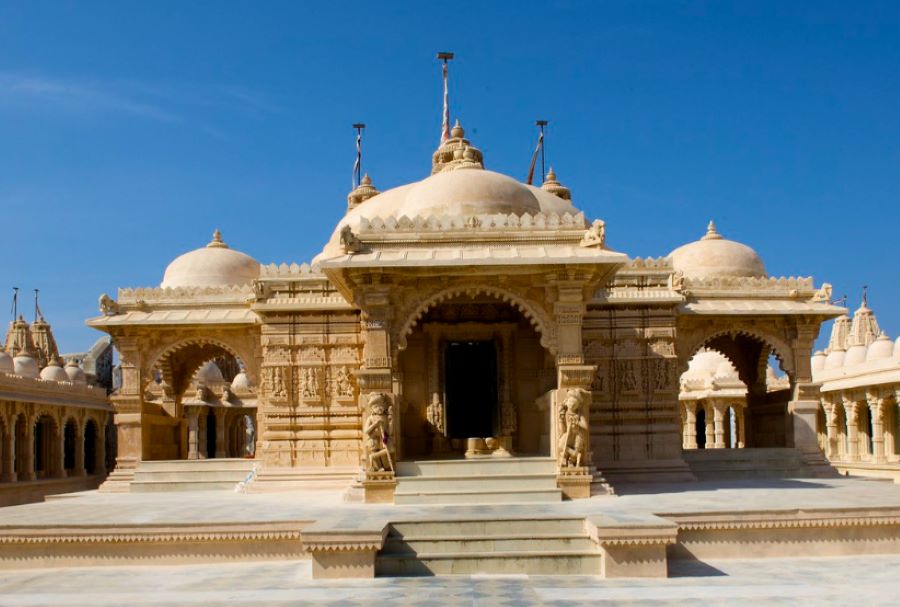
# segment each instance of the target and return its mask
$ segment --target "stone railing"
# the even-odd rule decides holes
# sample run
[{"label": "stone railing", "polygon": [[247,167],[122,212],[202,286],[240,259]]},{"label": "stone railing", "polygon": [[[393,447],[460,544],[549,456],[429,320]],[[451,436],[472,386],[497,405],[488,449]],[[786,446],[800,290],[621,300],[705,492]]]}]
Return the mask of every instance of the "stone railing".
[{"label": "stone railing", "polygon": [[65,404],[75,406],[82,405],[99,406],[108,405],[107,393],[105,389],[80,382],[44,380],[0,372],[0,397],[9,398],[12,394],[18,400],[39,399],[43,396],[54,400],[65,399]]},{"label": "stone railing", "polygon": [[638,257],[632,259],[622,267],[619,271],[640,270],[659,270],[672,271],[673,269],[671,262],[667,257],[648,257],[644,258]]},{"label": "stone railing", "polygon": [[224,298],[229,300],[244,299],[254,294],[251,285],[232,285],[230,286],[186,287],[154,287],[122,288],[118,289],[118,304],[128,305],[188,299],[219,299]]},{"label": "stone railing", "polygon": [[384,233],[470,231],[489,231],[496,230],[511,231],[520,230],[524,231],[555,230],[584,230],[589,226],[582,212],[572,214],[567,212],[560,215],[555,213],[513,214],[448,215],[434,216],[398,217],[392,216],[385,218],[360,218],[358,228],[360,236]]},{"label": "stone railing", "polygon": [[312,278],[322,278],[324,276],[309,264],[305,263],[300,264],[294,263],[289,264],[285,263],[278,264],[273,263],[266,265],[262,265],[260,269],[260,278],[279,277],[308,276]]},{"label": "stone railing", "polygon": [[775,290],[779,291],[792,290],[798,291],[798,295],[812,295],[815,289],[812,277],[724,277],[702,278],[690,278],[684,277],[684,287],[695,290]]}]

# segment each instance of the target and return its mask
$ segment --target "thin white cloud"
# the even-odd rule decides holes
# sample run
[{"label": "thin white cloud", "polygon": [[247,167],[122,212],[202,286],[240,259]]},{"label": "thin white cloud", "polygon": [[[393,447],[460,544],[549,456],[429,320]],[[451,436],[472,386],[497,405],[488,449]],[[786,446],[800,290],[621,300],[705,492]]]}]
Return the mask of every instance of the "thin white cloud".
[{"label": "thin white cloud", "polygon": [[[58,78],[0,71],[0,106],[25,111],[39,109],[50,111],[80,114],[114,113],[167,123],[179,123],[198,122],[201,130],[219,138],[225,137],[223,130],[207,124],[206,110],[211,107],[255,117],[277,112],[278,108],[262,96],[243,87],[231,85],[219,85],[158,83],[129,80],[112,81]],[[197,114],[203,110],[198,120],[191,120],[191,116]]]}]

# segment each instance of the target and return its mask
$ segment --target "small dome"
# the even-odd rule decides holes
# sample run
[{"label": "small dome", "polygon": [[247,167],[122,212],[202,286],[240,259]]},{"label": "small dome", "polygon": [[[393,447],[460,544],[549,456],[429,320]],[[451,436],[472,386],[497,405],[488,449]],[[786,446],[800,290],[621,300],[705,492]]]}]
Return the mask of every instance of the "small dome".
[{"label": "small dome", "polygon": [[682,272],[685,277],[692,278],[736,277],[763,277],[767,275],[762,261],[756,252],[746,245],[723,238],[716,230],[715,224],[711,221],[704,237],[697,241],[681,246],[670,253],[668,257],[673,265],[674,270]]},{"label": "small dome", "polygon": [[56,359],[51,359],[47,366],[40,372],[40,379],[47,381],[54,381],[58,382],[69,381],[69,378],[65,371]]},{"label": "small dome", "polygon": [[244,392],[248,391],[252,389],[252,383],[243,369],[234,377],[234,378],[231,384],[232,391],[237,392],[239,391]]},{"label": "small dome", "polygon": [[893,352],[893,356],[896,358],[900,358],[900,337],[898,337],[895,343]]},{"label": "small dome", "polygon": [[22,377],[33,378],[39,378],[40,374],[40,371],[34,358],[29,355],[25,352],[23,352],[15,356],[13,360],[14,364],[14,373]]},{"label": "small dome", "polygon": [[165,272],[161,288],[247,285],[259,277],[260,267],[258,262],[244,253],[231,249],[222,241],[220,232],[216,230],[210,243],[205,247],[183,254],[170,263]]},{"label": "small dome", "polygon": [[817,372],[823,370],[825,366],[827,358],[823,351],[817,351],[811,359],[812,372]]},{"label": "small dome", "polygon": [[78,383],[86,383],[86,374],[74,359],[68,362],[65,367],[64,370],[69,380]]},{"label": "small dome", "polygon": [[844,366],[847,367],[853,366],[865,362],[866,358],[867,347],[862,344],[857,344],[850,347],[847,351],[844,360]]},{"label": "small dome", "polygon": [[846,350],[839,348],[831,350],[827,355],[824,369],[836,369],[843,366],[846,356]]},{"label": "small dome", "polygon": [[198,383],[207,385],[211,383],[223,382],[224,378],[220,368],[216,364],[214,361],[208,361],[202,365],[195,374],[194,378]]},{"label": "small dome", "polygon": [[0,373],[6,373],[13,374],[15,370],[13,359],[5,350],[0,349]]},{"label": "small dome", "polygon": [[894,344],[886,334],[883,331],[876,340],[869,345],[866,355],[866,361],[868,361],[889,358],[893,355]]},{"label": "small dome", "polygon": [[738,375],[736,370],[730,361],[722,354],[714,350],[706,350],[704,349],[697,352],[689,362],[688,368],[683,377],[687,379],[711,379],[714,377],[723,378],[732,378],[737,379]]}]

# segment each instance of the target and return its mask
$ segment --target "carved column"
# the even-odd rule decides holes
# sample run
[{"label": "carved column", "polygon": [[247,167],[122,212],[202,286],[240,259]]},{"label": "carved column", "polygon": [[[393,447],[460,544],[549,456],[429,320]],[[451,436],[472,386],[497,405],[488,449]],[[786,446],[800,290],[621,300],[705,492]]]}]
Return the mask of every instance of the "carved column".
[{"label": "carved column", "polygon": [[188,407],[188,459],[195,460],[199,458],[199,407]]},{"label": "carved column", "polygon": [[844,400],[843,407],[844,405],[847,427],[847,450],[846,457],[847,461],[855,462],[859,460],[859,435],[858,431],[859,415],[859,403],[851,400]]},{"label": "carved column", "polygon": [[107,472],[106,467],[106,429],[108,421],[104,413],[99,419],[96,427],[95,454],[94,470],[96,475],[103,475]]},{"label": "carved column", "polygon": [[725,448],[725,440],[724,417],[725,409],[722,403],[713,401],[711,404],[713,412],[713,448],[720,449]]},{"label": "carved column", "polygon": [[27,415],[25,422],[25,432],[21,444],[17,441],[16,446],[18,458],[22,460],[22,472],[18,475],[18,480],[23,481],[35,480],[36,476],[35,466],[34,433],[34,428],[35,420],[32,415]]},{"label": "carved column", "polygon": [[737,406],[734,408],[735,414],[736,444],[737,448],[745,448],[746,442],[746,406]]},{"label": "carved column", "polygon": [[715,432],[715,416],[714,407],[707,401],[705,401],[700,404],[704,408],[705,416],[704,415],[705,423],[704,429],[705,439],[704,449],[711,449],[715,448],[716,435]]},{"label": "carved column", "polygon": [[873,462],[882,463],[886,461],[885,452],[884,429],[884,399],[877,395],[873,394],[867,394],[867,401],[872,422],[872,428]]},{"label": "carved column", "polygon": [[84,423],[79,423],[77,427],[77,432],[75,440],[75,459],[74,463],[73,476],[80,477],[86,476],[85,461],[85,436]]},{"label": "carved column", "polygon": [[826,456],[831,460],[836,459],[839,452],[838,447],[837,407],[834,403],[828,402],[823,402],[823,406],[826,416]]},{"label": "carved column", "polygon": [[134,471],[143,456],[144,441],[149,439],[149,434],[142,431],[142,409],[143,405],[141,359],[140,345],[137,339],[119,337],[114,340],[120,355],[121,377],[121,387],[110,397],[116,413],[114,418],[117,435],[117,452],[115,469],[106,482],[110,485],[127,485],[133,477]]},{"label": "carved column", "polygon": [[685,413],[685,422],[683,432],[683,449],[697,449],[696,431],[697,433],[696,420],[697,401],[685,401],[683,405]]},{"label": "carved column", "polygon": [[14,466],[14,452],[15,444],[14,440],[15,434],[15,429],[14,424],[6,424],[6,431],[2,436],[2,470],[0,470],[0,479],[4,482],[12,482],[16,480],[16,476]]},{"label": "carved column", "polygon": [[199,459],[206,459],[208,456],[208,446],[207,442],[208,434],[207,428],[208,418],[208,411],[206,406],[198,407],[199,455],[198,453]]}]

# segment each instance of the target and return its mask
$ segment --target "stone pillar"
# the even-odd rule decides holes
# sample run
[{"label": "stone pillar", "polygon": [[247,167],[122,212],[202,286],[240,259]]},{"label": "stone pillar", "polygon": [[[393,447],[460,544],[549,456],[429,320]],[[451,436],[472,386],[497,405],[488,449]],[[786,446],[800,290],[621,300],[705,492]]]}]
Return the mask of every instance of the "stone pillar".
[{"label": "stone pillar", "polygon": [[142,428],[143,410],[141,356],[137,339],[133,338],[115,338],[115,345],[120,355],[121,377],[122,384],[112,395],[111,400],[115,410],[114,418],[117,435],[117,449],[115,469],[104,484],[103,490],[123,490],[123,485],[128,486],[139,462],[143,459],[145,443],[149,444],[149,433],[144,433]]},{"label": "stone pillar", "polygon": [[74,463],[73,476],[78,477],[82,477],[86,476],[85,461],[85,437],[84,424],[79,424],[75,440],[75,459]]},{"label": "stone pillar", "polygon": [[845,414],[847,426],[847,450],[846,457],[847,461],[854,462],[859,460],[859,435],[858,431],[859,413],[859,403],[849,400],[845,400],[843,404],[845,410]]},{"label": "stone pillar", "polygon": [[17,452],[23,463],[23,469],[18,480],[23,481],[35,480],[36,477],[34,455],[34,426],[35,422],[34,418],[30,416],[26,418],[25,431],[22,444],[16,443]]},{"label": "stone pillar", "polygon": [[199,407],[187,407],[188,423],[188,459],[195,460],[199,458],[199,449],[200,445],[199,434]]},{"label": "stone pillar", "polygon": [[737,448],[745,448],[746,444],[746,405],[734,407],[735,414],[736,442]]},{"label": "stone pillar", "polygon": [[704,408],[705,414],[705,449],[711,449],[715,448],[716,435],[715,434],[715,412],[714,407],[704,402],[700,404]]},{"label": "stone pillar", "polygon": [[786,437],[787,445],[811,453],[819,453],[817,423],[820,393],[818,384],[802,382],[795,382],[793,389],[793,398],[788,404],[789,422],[787,428],[789,432]]},{"label": "stone pillar", "polygon": [[726,447],[725,440],[724,415],[725,411],[724,404],[717,402],[712,402],[711,404],[713,411],[713,448],[718,449],[722,449]]},{"label": "stone pillar", "polygon": [[685,421],[683,431],[683,449],[697,449],[696,432],[697,432],[696,423],[696,417],[697,401],[685,401],[683,405],[685,412]]},{"label": "stone pillar", "polygon": [[102,475],[106,473],[106,433],[107,421],[105,413],[99,420],[96,428],[95,453],[95,462],[94,469],[96,475]]},{"label": "stone pillar", "polygon": [[884,429],[884,399],[874,394],[867,394],[867,400],[872,423],[872,428],[873,462],[882,463],[886,462],[885,452]]},{"label": "stone pillar", "polygon": [[15,435],[15,429],[14,424],[7,427],[7,432],[2,435],[2,465],[2,469],[0,469],[0,481],[7,482],[12,482],[16,480],[16,475],[14,467],[15,460],[14,455],[15,443],[14,439]]},{"label": "stone pillar", "polygon": [[837,415],[836,405],[832,403],[823,402],[823,406],[826,416],[826,455],[830,461],[837,458],[838,452],[838,438]]},{"label": "stone pillar", "polygon": [[224,458],[227,456],[226,423],[227,411],[220,408],[214,408],[213,410],[215,415],[216,425],[216,445],[215,458]]}]

